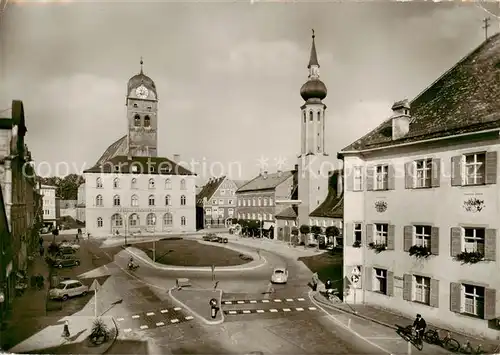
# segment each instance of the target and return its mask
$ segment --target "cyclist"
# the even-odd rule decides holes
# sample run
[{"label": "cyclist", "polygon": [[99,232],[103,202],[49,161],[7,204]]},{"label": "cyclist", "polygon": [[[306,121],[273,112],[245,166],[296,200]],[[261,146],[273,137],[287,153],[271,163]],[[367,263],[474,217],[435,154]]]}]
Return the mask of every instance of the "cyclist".
[{"label": "cyclist", "polygon": [[418,340],[421,342],[427,325],[425,320],[424,320],[420,314],[417,314],[413,324],[413,326],[416,332]]}]

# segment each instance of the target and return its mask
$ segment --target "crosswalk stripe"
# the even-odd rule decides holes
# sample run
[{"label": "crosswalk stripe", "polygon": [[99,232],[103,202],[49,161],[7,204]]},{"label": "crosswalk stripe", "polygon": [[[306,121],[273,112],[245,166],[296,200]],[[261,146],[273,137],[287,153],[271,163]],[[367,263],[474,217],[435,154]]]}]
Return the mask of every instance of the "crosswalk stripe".
[{"label": "crosswalk stripe", "polygon": [[224,304],[228,304],[228,305],[233,303],[230,301],[225,301]]},{"label": "crosswalk stripe", "polygon": [[237,314],[237,311],[229,311],[229,314]]},{"label": "crosswalk stripe", "polygon": [[157,322],[159,323],[156,323],[156,326],[160,327],[158,326],[163,326],[166,324],[163,322]]},{"label": "crosswalk stripe", "polygon": [[302,308],[296,308],[297,311],[304,311],[304,309]]},{"label": "crosswalk stripe", "polygon": [[146,325],[142,325],[141,327],[140,325],[140,329],[146,329],[150,328]]},{"label": "crosswalk stripe", "polygon": [[118,318],[117,321],[123,321],[125,319],[123,318]]},{"label": "crosswalk stripe", "polygon": [[262,300],[263,303],[269,303],[270,301],[266,299]]},{"label": "crosswalk stripe", "polygon": [[288,308],[286,308],[282,310],[285,312],[289,312],[292,310]]},{"label": "crosswalk stripe", "polygon": [[133,315],[132,318],[135,319],[140,318],[140,316],[138,315]]},{"label": "crosswalk stripe", "polygon": [[283,302],[279,299],[274,299],[274,302]]},{"label": "crosswalk stripe", "polygon": [[152,316],[156,313],[152,312],[149,312],[145,315],[150,316]]},{"label": "crosswalk stripe", "polygon": [[163,313],[161,314],[168,313],[168,310],[164,309],[159,312]]},{"label": "crosswalk stripe", "polygon": [[293,299],[287,298],[289,299],[286,299],[287,302],[293,302]]},{"label": "crosswalk stripe", "polygon": [[124,332],[127,333],[132,331],[132,329],[128,328],[129,329],[124,329]]},{"label": "crosswalk stripe", "polygon": [[305,301],[305,299],[303,298],[299,298],[296,300],[301,301]]},{"label": "crosswalk stripe", "polygon": [[237,301],[238,304],[243,304],[246,302],[242,301]]},{"label": "crosswalk stripe", "polygon": [[172,318],[171,323],[176,323],[180,321],[177,319],[173,319]]},{"label": "crosswalk stripe", "polygon": [[174,311],[179,311],[182,309],[180,307],[176,307],[175,306]]},{"label": "crosswalk stripe", "polygon": [[186,316],[185,319],[187,320],[191,320],[195,317],[191,316]]},{"label": "crosswalk stripe", "polygon": [[243,310],[244,315],[245,314],[248,314],[252,312],[249,310]]},{"label": "crosswalk stripe", "polygon": [[309,310],[315,310],[318,308],[314,307],[309,307]]},{"label": "crosswalk stripe", "polygon": [[275,313],[279,311],[276,309],[271,309],[269,310],[271,313]]},{"label": "crosswalk stripe", "polygon": [[258,313],[264,313],[265,311],[260,309],[255,311]]},{"label": "crosswalk stripe", "polygon": [[249,302],[253,304],[256,303],[258,302],[255,300],[252,300]]}]

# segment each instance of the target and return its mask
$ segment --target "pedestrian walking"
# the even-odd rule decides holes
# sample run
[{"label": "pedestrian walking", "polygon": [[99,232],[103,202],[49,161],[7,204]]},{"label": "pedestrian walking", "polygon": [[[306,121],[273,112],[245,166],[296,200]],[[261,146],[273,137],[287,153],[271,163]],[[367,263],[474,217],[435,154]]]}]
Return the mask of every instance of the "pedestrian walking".
[{"label": "pedestrian walking", "polygon": [[39,241],[40,246],[42,246],[44,242],[44,240],[42,236],[41,238],[40,236]]},{"label": "pedestrian walking", "polygon": [[70,337],[69,324],[67,320],[66,320],[64,324],[62,336],[64,338],[68,338]]},{"label": "pedestrian walking", "polygon": [[79,243],[79,234],[76,234],[76,242]]}]

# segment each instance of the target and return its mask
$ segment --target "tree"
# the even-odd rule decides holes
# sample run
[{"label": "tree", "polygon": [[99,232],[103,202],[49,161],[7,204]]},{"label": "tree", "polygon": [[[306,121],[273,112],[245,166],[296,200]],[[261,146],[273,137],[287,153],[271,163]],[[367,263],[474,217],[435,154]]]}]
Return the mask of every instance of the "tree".
[{"label": "tree", "polygon": [[316,226],[316,225],[311,227],[311,232],[314,236],[317,241],[318,237],[322,232],[322,228],[320,226]]},{"label": "tree", "polygon": [[328,228],[327,226],[325,233],[327,237],[336,237],[340,235],[340,231],[338,227],[334,226],[329,226]]},{"label": "tree", "polygon": [[300,226],[299,230],[303,237],[304,246],[308,245],[307,244],[307,240],[306,236],[310,233],[310,226],[305,224]]},{"label": "tree", "polygon": [[84,178],[80,175],[76,174],[69,174],[63,178],[57,177],[46,177],[40,179],[42,184],[51,185],[56,187],[56,197],[57,197],[63,200],[77,200],[78,188],[84,182]]}]

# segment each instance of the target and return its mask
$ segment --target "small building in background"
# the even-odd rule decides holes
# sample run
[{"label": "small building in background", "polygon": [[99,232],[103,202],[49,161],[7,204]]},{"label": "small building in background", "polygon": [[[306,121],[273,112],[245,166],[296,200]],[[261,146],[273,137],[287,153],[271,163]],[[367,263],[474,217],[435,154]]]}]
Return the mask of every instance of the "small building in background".
[{"label": "small building in background", "polygon": [[85,223],[86,220],[85,213],[86,202],[85,197],[85,190],[86,184],[84,183],[78,187],[77,197],[76,212],[76,221],[80,223]]},{"label": "small building in background", "polygon": [[236,183],[225,176],[217,178],[210,178],[208,182],[203,186],[201,190],[197,195],[196,199],[197,203],[197,221],[199,222],[196,229],[211,228],[228,228],[231,224],[231,220],[235,218],[236,204],[236,191],[238,187]]},{"label": "small building in background", "polygon": [[56,186],[48,185],[41,185],[41,195],[43,196],[42,201],[43,201],[42,205],[43,215],[43,225],[47,226],[51,225],[52,227],[56,227],[58,219],[57,220],[57,215],[56,210],[57,212],[56,200],[57,202],[56,193]]}]

